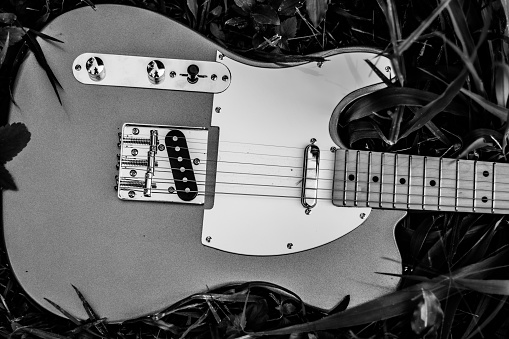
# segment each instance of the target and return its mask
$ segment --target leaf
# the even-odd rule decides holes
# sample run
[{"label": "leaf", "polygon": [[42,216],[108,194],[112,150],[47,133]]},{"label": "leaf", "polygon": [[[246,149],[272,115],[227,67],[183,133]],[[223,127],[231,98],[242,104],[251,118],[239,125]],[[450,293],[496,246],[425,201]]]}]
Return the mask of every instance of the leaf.
[{"label": "leaf", "polygon": [[295,16],[297,8],[303,7],[302,6],[305,1],[306,0],[283,0],[283,1],[280,5],[277,10],[280,16]]},{"label": "leaf", "polygon": [[50,36],[38,31],[28,28],[25,27],[24,29],[28,32],[32,33],[46,40],[49,40],[55,42],[64,43],[64,42],[56,38]]},{"label": "leaf", "polygon": [[1,67],[6,57],[9,46],[10,34],[8,31],[6,38],[5,43],[4,41],[4,46],[1,51],[0,54],[0,67]]},{"label": "leaf", "polygon": [[66,317],[75,324],[78,325],[82,324],[81,323],[81,321],[70,313],[57,304],[51,300],[46,298],[43,298],[59,311]]},{"label": "leaf", "polygon": [[499,70],[494,72],[495,80],[495,92],[498,105],[502,107],[507,107],[508,100],[509,96],[509,65],[502,63],[495,64],[495,68]]},{"label": "leaf", "polygon": [[224,41],[226,38],[224,33],[222,29],[215,23],[213,22],[211,23],[209,28],[212,35],[218,39],[222,41]]},{"label": "leaf", "polygon": [[187,0],[187,6],[190,11],[195,19],[197,19],[198,7],[199,7],[198,2],[197,0]]},{"label": "leaf", "polygon": [[256,4],[256,0],[234,0],[235,4],[243,10],[248,13],[250,13],[252,8]]},{"label": "leaf", "polygon": [[22,40],[26,33],[25,29],[18,27],[13,26],[9,27],[1,27],[0,30],[0,47],[3,47],[6,40],[8,34],[10,37],[9,42],[9,46],[11,46]]},{"label": "leaf", "polygon": [[465,288],[473,290],[479,292],[487,294],[505,295],[509,295],[509,280],[494,280],[472,279],[461,278],[455,280],[455,282]]},{"label": "leaf", "polygon": [[462,87],[461,92],[469,97],[476,102],[483,108],[487,111],[503,121],[507,121],[508,119],[509,109],[499,106],[486,99],[481,96],[470,91]]},{"label": "leaf", "polygon": [[306,0],[306,10],[313,25],[316,28],[325,18],[328,5],[328,0]]},{"label": "leaf", "polygon": [[[91,306],[85,298],[83,294],[80,292],[78,288],[71,284],[80,299],[81,300],[85,310],[89,317],[91,321],[95,322],[101,319],[99,319],[99,318]],[[108,330],[106,326],[105,326],[103,322],[98,322],[95,327],[96,327],[99,332],[105,337],[109,337]]]},{"label": "leaf", "polygon": [[444,314],[441,308],[440,303],[438,299],[433,292],[422,289],[422,299],[417,306],[413,313],[413,317],[411,323],[411,327],[414,332],[419,335],[425,331],[432,332],[436,332],[442,321],[444,316]]},{"label": "leaf", "polygon": [[47,62],[42,49],[36,39],[31,36],[32,32],[28,32],[26,35],[27,39],[25,40],[27,44],[33,53],[36,59],[41,66],[45,71],[47,75],[56,94],[60,104],[62,104],[60,96],[58,92],[57,86],[61,88],[62,87]]},{"label": "leaf", "polygon": [[34,328],[26,327],[20,327],[15,330],[18,331],[25,332],[33,335],[38,337],[42,339],[72,339],[69,337],[54,333]]},{"label": "leaf", "polygon": [[83,0],[84,2],[95,10],[97,10],[96,6],[94,4],[91,0]]},{"label": "leaf", "polygon": [[280,25],[280,20],[276,12],[271,6],[267,5],[258,5],[252,10],[251,15],[256,22],[260,24],[275,25]]},{"label": "leaf", "polygon": [[[340,123],[343,127],[347,123],[370,115],[373,113],[399,105],[412,106],[423,106],[439,97],[437,94],[426,91],[411,88],[399,87],[394,86],[381,89],[357,99],[346,111],[341,114]],[[451,113],[461,115],[465,115],[466,109],[458,100],[454,100],[443,110]]]},{"label": "leaf", "polygon": [[13,13],[0,13],[0,23],[2,23],[8,25],[12,25],[17,19],[16,15]]},{"label": "leaf", "polygon": [[409,121],[403,129],[406,130],[400,138],[405,138],[411,133],[421,128],[429,121],[439,113],[443,111],[452,101],[464,84],[468,74],[465,68],[458,76],[446,89],[443,93],[434,100],[417,111],[413,119]]},{"label": "leaf", "polygon": [[239,29],[243,29],[247,27],[248,26],[248,22],[245,18],[239,17],[235,17],[228,19],[225,23],[225,25],[227,25],[238,28]]},{"label": "leaf", "polygon": [[279,27],[279,33],[282,37],[284,39],[293,38],[296,36],[297,28],[297,20],[295,16],[290,18],[283,21]]},{"label": "leaf", "polygon": [[408,49],[415,41],[417,41],[422,34],[432,23],[436,18],[448,5],[451,0],[445,0],[441,1],[440,5],[434,9],[430,16],[429,16],[423,21],[421,23],[418,28],[413,31],[405,40],[398,45],[398,49],[401,54]]},{"label": "leaf", "polygon": [[31,138],[31,134],[23,123],[15,123],[11,124],[7,124],[0,127],[0,164],[4,164],[12,159],[27,145]]}]

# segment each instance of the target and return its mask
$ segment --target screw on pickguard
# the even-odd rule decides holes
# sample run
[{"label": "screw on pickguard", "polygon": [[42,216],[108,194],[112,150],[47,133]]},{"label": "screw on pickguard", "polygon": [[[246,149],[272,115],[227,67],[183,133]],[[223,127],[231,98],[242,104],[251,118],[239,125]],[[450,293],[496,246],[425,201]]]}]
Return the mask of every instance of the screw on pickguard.
[{"label": "screw on pickguard", "polygon": [[185,201],[191,201],[197,196],[198,190],[188,146],[185,136],[180,130],[172,130],[165,136],[165,142],[172,173],[174,178],[177,194],[179,198]]}]

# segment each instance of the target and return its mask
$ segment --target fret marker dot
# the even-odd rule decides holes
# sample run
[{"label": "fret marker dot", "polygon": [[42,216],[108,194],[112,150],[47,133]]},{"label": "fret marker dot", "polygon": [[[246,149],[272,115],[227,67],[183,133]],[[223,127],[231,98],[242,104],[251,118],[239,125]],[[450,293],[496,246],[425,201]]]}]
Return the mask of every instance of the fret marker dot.
[{"label": "fret marker dot", "polygon": [[487,203],[488,202],[488,198],[485,196],[483,196],[481,200],[482,200],[483,203]]},{"label": "fret marker dot", "polygon": [[378,182],[379,179],[378,176],[375,176],[372,178],[373,182]]},{"label": "fret marker dot", "polygon": [[404,178],[402,178],[399,180],[400,184],[405,184],[406,183],[406,179]]},{"label": "fret marker dot", "polygon": [[489,176],[489,172],[487,171],[483,171],[483,175],[484,177],[488,177]]},{"label": "fret marker dot", "polygon": [[353,174],[350,174],[348,177],[348,178],[350,181],[354,181],[355,177]]},{"label": "fret marker dot", "polygon": [[436,181],[435,180],[431,180],[430,183],[430,185],[434,187],[435,185],[436,187]]}]

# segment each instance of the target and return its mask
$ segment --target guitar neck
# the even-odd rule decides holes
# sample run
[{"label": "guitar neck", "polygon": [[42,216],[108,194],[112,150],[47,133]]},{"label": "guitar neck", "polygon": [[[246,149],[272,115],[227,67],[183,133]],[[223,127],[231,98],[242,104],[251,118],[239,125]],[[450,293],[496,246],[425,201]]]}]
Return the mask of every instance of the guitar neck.
[{"label": "guitar neck", "polygon": [[339,206],[357,206],[390,209],[449,211],[504,214],[509,212],[509,164],[408,155],[350,150],[336,150],[333,188],[333,204]]}]

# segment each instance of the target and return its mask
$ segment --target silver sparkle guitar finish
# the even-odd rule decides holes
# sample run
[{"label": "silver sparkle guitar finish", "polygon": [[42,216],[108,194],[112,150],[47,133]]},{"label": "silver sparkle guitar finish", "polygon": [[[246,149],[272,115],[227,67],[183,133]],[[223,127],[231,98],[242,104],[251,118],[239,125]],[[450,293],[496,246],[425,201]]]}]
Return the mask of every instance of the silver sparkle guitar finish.
[{"label": "silver sparkle guitar finish", "polygon": [[[299,294],[305,302],[326,309],[331,308],[348,293],[354,305],[395,289],[398,279],[379,275],[374,272],[401,273],[399,253],[394,240],[394,226],[405,214],[401,211],[333,207],[329,193],[322,193],[310,215],[306,214],[300,198],[303,160],[311,139],[320,149],[320,188],[327,189],[327,181],[332,179],[334,154],[330,152],[338,137],[329,133],[329,121],[335,106],[349,93],[379,81],[362,60],[369,58],[383,71],[388,61],[369,48],[331,51],[321,68],[315,63],[284,67],[252,61],[233,54],[177,23],[155,13],[123,6],[103,5],[96,11],[86,7],[61,15],[44,29],[44,33],[62,40],[64,44],[40,41],[48,62],[62,86],[60,105],[47,77],[33,55],[29,56],[20,69],[15,88],[15,105],[11,106],[10,122],[23,121],[32,133],[32,139],[26,149],[9,164],[20,191],[3,193],[4,235],[9,257],[15,275],[30,297],[52,312],[58,313],[43,298],[49,298],[78,317],[87,318],[71,284],[79,288],[100,316],[113,322],[134,318],[160,310],[189,295],[231,282],[263,280],[279,284]],[[183,204],[119,199],[115,186],[118,134],[126,123],[160,126],[182,126],[207,130],[206,188],[204,204]],[[231,71],[231,84],[222,93],[86,84],[75,79],[73,68],[76,58],[85,53],[95,53],[221,63]],[[256,181],[251,186],[231,185],[245,179],[238,173],[257,169],[258,164],[273,165],[284,182]],[[284,186],[293,198],[277,197],[276,186]]]}]

